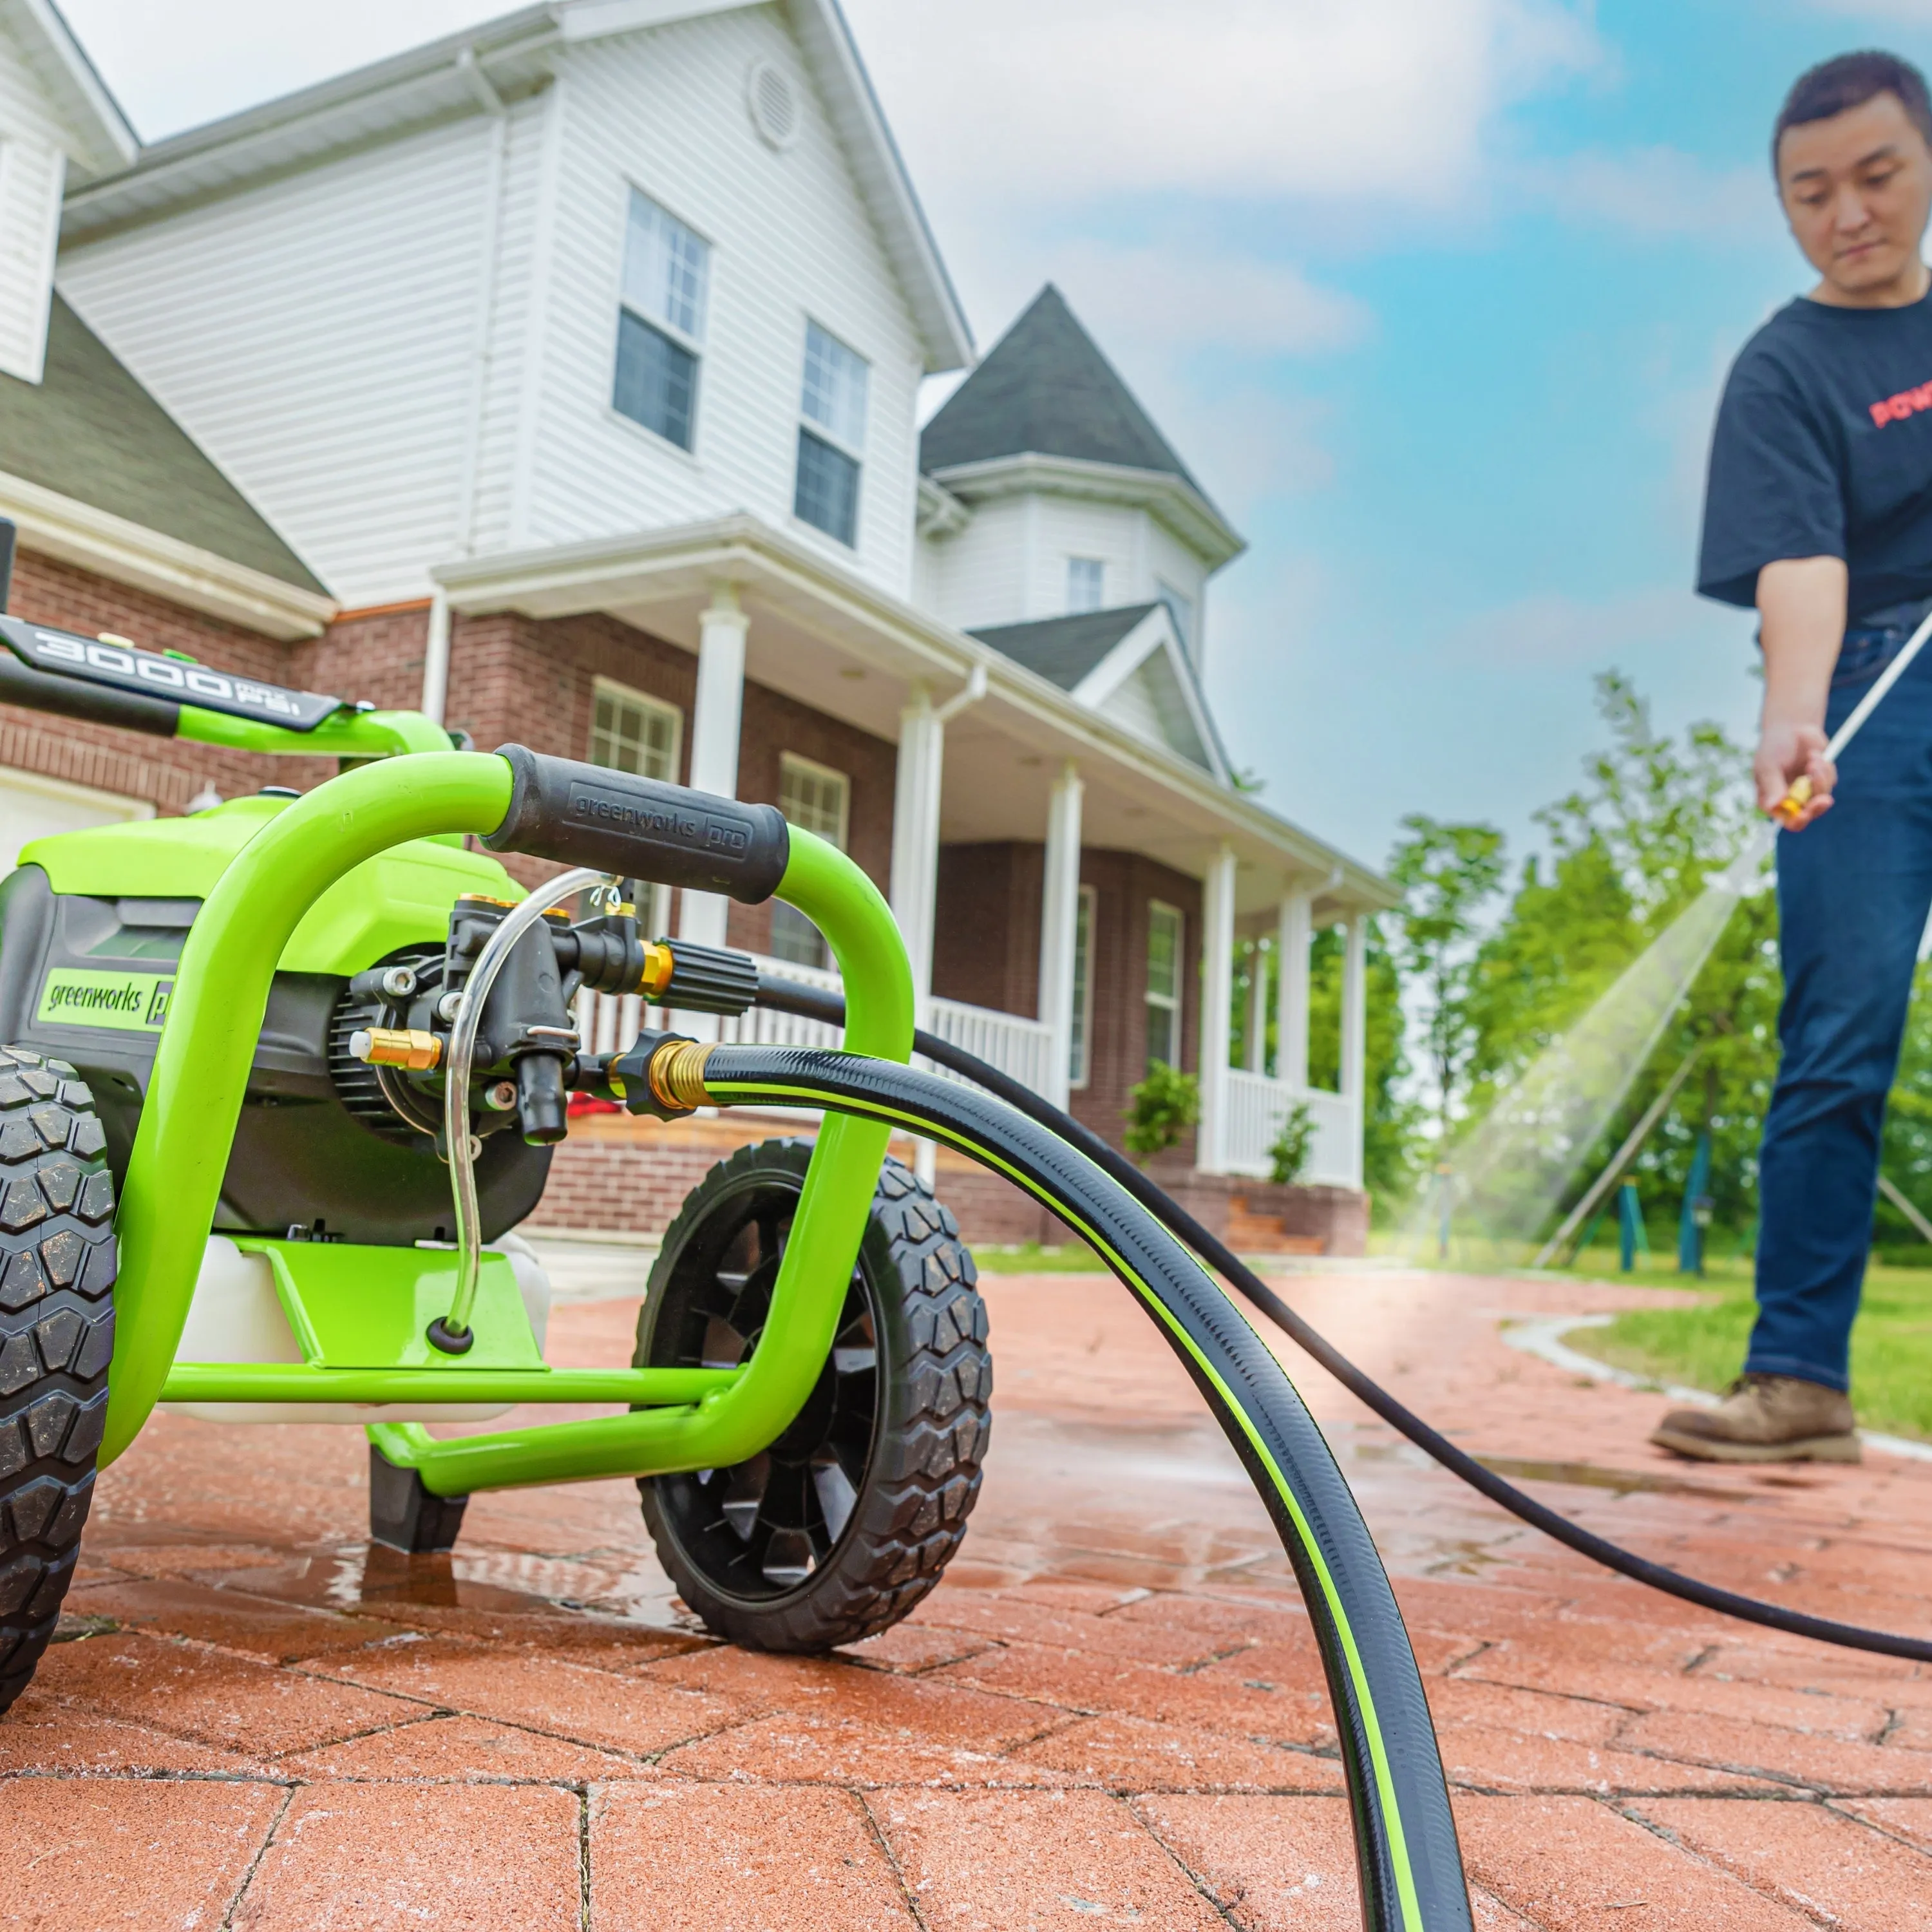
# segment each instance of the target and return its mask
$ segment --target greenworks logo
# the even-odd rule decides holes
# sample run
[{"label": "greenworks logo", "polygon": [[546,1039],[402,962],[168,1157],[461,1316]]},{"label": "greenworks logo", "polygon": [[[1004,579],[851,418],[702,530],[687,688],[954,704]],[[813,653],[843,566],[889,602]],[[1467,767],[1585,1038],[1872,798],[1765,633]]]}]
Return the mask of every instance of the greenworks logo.
[{"label": "greenworks logo", "polygon": [[173,978],[141,974],[58,969],[47,976],[36,1018],[42,1022],[135,1030],[158,1030],[161,1027],[174,985]]}]

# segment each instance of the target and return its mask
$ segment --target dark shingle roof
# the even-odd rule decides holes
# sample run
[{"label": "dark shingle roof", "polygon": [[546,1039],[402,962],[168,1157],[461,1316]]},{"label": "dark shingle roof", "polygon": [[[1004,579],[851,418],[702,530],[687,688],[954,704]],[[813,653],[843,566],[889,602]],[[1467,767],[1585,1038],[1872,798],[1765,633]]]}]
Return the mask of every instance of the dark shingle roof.
[{"label": "dark shingle roof", "polygon": [[278,533],[56,293],[50,311],[44,378],[38,385],[0,374],[0,470],[308,591],[327,591]]},{"label": "dark shingle roof", "polygon": [[982,629],[970,634],[1067,692],[1075,689],[1106,656],[1158,606],[1152,603]]},{"label": "dark shingle roof", "polygon": [[921,466],[928,474],[961,464],[1024,453],[1060,456],[1172,474],[1199,489],[1186,468],[1051,283],[927,424],[921,440]]}]

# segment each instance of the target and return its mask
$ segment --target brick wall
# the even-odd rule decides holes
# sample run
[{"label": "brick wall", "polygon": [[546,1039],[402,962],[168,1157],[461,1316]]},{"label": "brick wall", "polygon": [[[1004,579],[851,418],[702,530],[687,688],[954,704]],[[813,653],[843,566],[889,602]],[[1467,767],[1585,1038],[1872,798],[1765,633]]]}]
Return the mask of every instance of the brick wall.
[{"label": "brick wall", "polygon": [[[273,758],[187,744],[111,727],[62,719],[20,707],[0,706],[0,765],[148,801],[163,814],[178,814],[192,797],[212,784],[225,797],[254,791],[266,783],[309,787],[334,774],[334,760]],[[303,683],[298,650],[36,554],[22,551],[16,560],[9,607],[16,616],[91,636],[105,632],[126,637],[146,649],[182,650],[216,669],[285,685]]]}]

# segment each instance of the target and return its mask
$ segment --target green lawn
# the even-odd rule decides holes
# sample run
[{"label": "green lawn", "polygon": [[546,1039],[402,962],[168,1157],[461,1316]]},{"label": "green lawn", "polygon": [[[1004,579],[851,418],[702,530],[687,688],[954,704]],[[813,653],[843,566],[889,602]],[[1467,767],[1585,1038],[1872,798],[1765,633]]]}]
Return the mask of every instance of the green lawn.
[{"label": "green lawn", "polygon": [[[1624,1313],[1608,1328],[1574,1334],[1570,1341],[1584,1354],[1666,1381],[1720,1391],[1741,1367],[1754,1311],[1748,1261],[1737,1258],[1713,1262],[1704,1298],[1698,1306]],[[1932,1439],[1932,1270],[1874,1265],[1868,1270],[1861,1313],[1852,1336],[1853,1394],[1862,1424],[1879,1430]],[[1649,1286],[1696,1287],[1696,1281],[1660,1267],[1627,1276],[1617,1274],[1613,1255],[1598,1267],[1591,1255],[1576,1273]]]}]

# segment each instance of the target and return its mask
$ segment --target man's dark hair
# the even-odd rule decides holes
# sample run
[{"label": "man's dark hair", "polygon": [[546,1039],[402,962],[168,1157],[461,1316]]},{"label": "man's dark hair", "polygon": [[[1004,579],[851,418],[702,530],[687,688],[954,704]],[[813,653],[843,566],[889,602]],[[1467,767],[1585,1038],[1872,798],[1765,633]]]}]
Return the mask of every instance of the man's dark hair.
[{"label": "man's dark hair", "polygon": [[1772,158],[1775,176],[1782,135],[1791,127],[1828,118],[1860,106],[1881,94],[1888,92],[1898,98],[1912,124],[1932,148],[1932,100],[1924,74],[1912,64],[1889,52],[1874,50],[1854,52],[1833,58],[1809,69],[1794,82],[1778,115],[1773,134]]}]

